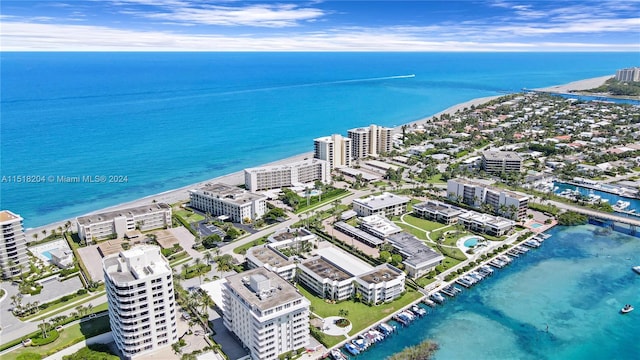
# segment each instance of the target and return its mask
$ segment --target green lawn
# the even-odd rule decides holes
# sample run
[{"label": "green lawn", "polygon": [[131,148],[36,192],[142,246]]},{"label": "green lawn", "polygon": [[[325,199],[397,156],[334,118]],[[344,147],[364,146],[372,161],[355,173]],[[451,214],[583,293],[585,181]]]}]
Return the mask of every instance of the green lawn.
[{"label": "green lawn", "polygon": [[413,207],[413,205],[423,202],[419,200],[411,198],[408,204],[407,205],[407,212],[411,212]]},{"label": "green lawn", "polygon": [[264,244],[267,242],[268,237],[272,235],[274,233],[270,233],[270,234],[248,243],[234,248],[233,252],[237,254],[245,254],[248,249],[252,247]]},{"label": "green lawn", "polygon": [[433,231],[440,228],[444,227],[447,225],[423,219],[422,219],[412,215],[406,215],[402,218],[405,222],[418,227],[427,231]]},{"label": "green lawn", "polygon": [[430,279],[429,279],[425,276],[422,277],[416,280],[417,284],[421,287],[423,288],[432,283],[438,280],[435,277]]},{"label": "green lawn", "polygon": [[420,239],[425,240],[427,240],[427,237],[424,231],[422,231],[406,224],[401,222],[395,222],[399,227]]},{"label": "green lawn", "polygon": [[[442,263],[444,270],[450,269],[460,263],[462,261],[449,257],[445,256],[445,258]],[[458,250],[459,253],[462,254],[462,252]]]},{"label": "green lawn", "polygon": [[91,337],[110,331],[108,315],[79,323],[66,328],[60,332],[60,337],[52,343],[45,345],[36,347],[36,346],[20,348],[7,354],[3,355],[3,360],[15,360],[20,354],[27,353],[34,353],[46,357],[72,345]]},{"label": "green lawn", "polygon": [[175,215],[180,217],[184,220],[189,223],[193,223],[204,220],[205,219],[202,215],[186,210],[179,210],[174,212]]},{"label": "green lawn", "polygon": [[439,184],[444,183],[446,182],[441,179],[443,174],[439,173],[429,178],[426,182],[428,183]]},{"label": "green lawn", "polygon": [[396,312],[416,300],[420,298],[422,294],[411,289],[407,288],[405,294],[400,298],[390,303],[384,304],[377,306],[369,306],[365,304],[351,301],[351,300],[344,301],[334,304],[329,303],[311,293],[306,289],[299,285],[298,288],[305,297],[311,301],[311,305],[314,313],[322,317],[337,316],[342,308],[348,312],[347,318],[352,322],[353,326],[350,335],[355,334],[363,330],[372,324]]}]

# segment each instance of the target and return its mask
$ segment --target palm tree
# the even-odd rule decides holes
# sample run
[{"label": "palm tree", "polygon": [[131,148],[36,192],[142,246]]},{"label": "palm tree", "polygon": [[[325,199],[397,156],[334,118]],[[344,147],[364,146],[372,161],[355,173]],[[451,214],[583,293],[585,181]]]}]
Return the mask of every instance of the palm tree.
[{"label": "palm tree", "polygon": [[38,235],[39,234],[35,233],[31,236],[33,237],[36,242],[38,238]]},{"label": "palm tree", "polygon": [[93,305],[90,303],[88,303],[86,307],[86,312],[87,314],[91,313],[92,308],[93,310]]},{"label": "palm tree", "polygon": [[207,264],[210,264],[212,262],[213,258],[212,254],[209,252],[207,252],[204,256],[205,259]]},{"label": "palm tree", "polygon": [[37,326],[42,330],[42,338],[44,339],[48,337],[47,331],[48,329],[49,323],[47,323],[43,318],[42,323]]},{"label": "palm tree", "polygon": [[186,263],[182,265],[182,269],[184,274],[183,276],[186,280],[188,273],[189,265]]},{"label": "palm tree", "polygon": [[43,236],[46,238],[47,231],[48,230],[44,229],[42,231]]},{"label": "palm tree", "polygon": [[201,283],[202,269],[201,264],[202,266],[202,259],[199,257],[198,256],[195,260],[195,264],[199,279],[200,285]]}]

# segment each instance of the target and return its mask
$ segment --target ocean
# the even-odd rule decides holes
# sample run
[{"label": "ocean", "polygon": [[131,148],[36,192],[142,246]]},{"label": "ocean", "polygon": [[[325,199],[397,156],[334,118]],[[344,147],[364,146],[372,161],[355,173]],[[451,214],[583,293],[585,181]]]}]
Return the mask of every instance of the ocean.
[{"label": "ocean", "polygon": [[491,360],[529,359],[534,360],[637,359],[640,352],[640,324],[638,311],[623,315],[618,312],[626,304],[634,304],[637,311],[640,306],[640,277],[630,267],[640,264],[640,239],[617,232],[596,236],[596,225],[585,225],[574,227],[556,227],[547,232],[552,235],[541,247],[522,256],[504,269],[495,271],[494,275],[435,309],[427,316],[416,321],[357,357],[369,360],[382,360],[407,346],[414,345],[426,339],[435,340],[441,347],[434,360],[464,359]]},{"label": "ocean", "polygon": [[0,206],[23,216],[25,227],[35,227],[70,218],[103,208],[313,150],[313,138],[372,124],[395,126],[425,117],[470,99],[559,84],[614,73],[616,69],[637,65],[638,53],[20,53],[2,52],[0,56],[0,137],[1,171]]}]

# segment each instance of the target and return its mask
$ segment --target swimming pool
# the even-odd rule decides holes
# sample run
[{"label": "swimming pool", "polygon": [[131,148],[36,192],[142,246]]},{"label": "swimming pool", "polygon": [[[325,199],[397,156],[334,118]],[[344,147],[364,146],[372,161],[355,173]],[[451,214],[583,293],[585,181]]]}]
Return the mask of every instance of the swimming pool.
[{"label": "swimming pool", "polygon": [[50,251],[44,251],[40,253],[49,260],[53,259],[52,258],[52,256],[50,252]]},{"label": "swimming pool", "polygon": [[530,227],[534,229],[535,229],[539,228],[545,225],[538,223],[533,223]]},{"label": "swimming pool", "polygon": [[479,240],[478,238],[474,237],[472,238],[470,238],[464,241],[464,246],[471,248],[475,247],[477,244]]}]

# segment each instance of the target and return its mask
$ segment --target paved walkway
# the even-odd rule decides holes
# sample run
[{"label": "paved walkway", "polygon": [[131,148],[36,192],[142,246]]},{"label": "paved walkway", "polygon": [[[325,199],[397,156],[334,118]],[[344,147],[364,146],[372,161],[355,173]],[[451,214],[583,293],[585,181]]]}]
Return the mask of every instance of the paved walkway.
[{"label": "paved walkway", "polygon": [[336,325],[336,322],[344,317],[335,316],[331,316],[323,319],[323,327],[322,331],[326,334],[332,336],[348,336],[348,334],[352,328],[352,323],[350,322],[348,326],[344,327],[340,327]]}]

